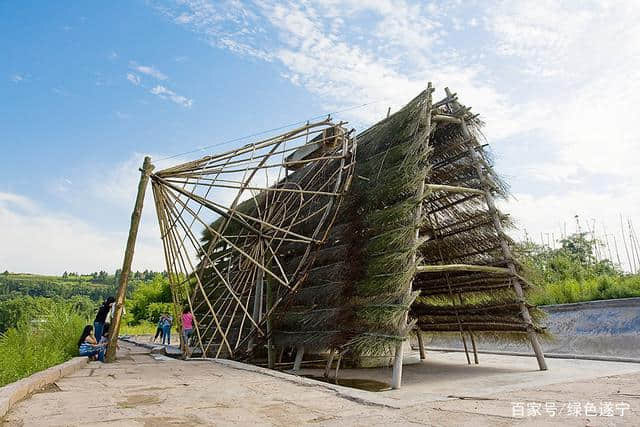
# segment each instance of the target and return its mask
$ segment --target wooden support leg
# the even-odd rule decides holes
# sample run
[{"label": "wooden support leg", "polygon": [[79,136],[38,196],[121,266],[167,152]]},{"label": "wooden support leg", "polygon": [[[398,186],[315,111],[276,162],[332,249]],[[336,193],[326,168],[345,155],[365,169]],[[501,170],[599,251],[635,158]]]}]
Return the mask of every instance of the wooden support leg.
[{"label": "wooden support leg", "polygon": [[469,355],[468,348],[465,336],[461,329],[460,333],[460,337],[461,336],[465,352],[466,357],[468,364],[471,364],[470,356]]},{"label": "wooden support leg", "polygon": [[304,353],[304,346],[300,345],[298,347],[297,345],[297,350],[294,363],[293,370],[295,373],[299,372]]},{"label": "wooden support leg", "polygon": [[391,385],[393,389],[401,389],[403,363],[404,349],[403,342],[401,341],[396,345],[392,376],[392,381]]},{"label": "wooden support leg", "polygon": [[342,353],[341,352],[338,356],[338,361],[337,359],[336,365],[334,381],[335,384],[338,384],[338,375],[339,369],[341,362],[342,357]]},{"label": "wooden support leg", "polygon": [[474,362],[475,364],[479,364],[478,356],[475,338],[472,331],[469,328],[468,332],[471,340],[474,357]]},{"label": "wooden support leg", "polygon": [[329,375],[332,363],[335,356],[335,349],[331,349],[327,362],[324,373],[324,377],[328,379]]},{"label": "wooden support leg", "polygon": [[[267,342],[268,362],[268,366],[271,370],[275,368],[276,351],[274,344],[272,334],[273,329],[272,326],[272,318],[273,317],[269,316],[266,323],[267,327],[267,335],[268,337]],[[270,280],[266,280],[266,295],[267,313],[269,313],[273,306],[273,289]]]},{"label": "wooden support leg", "polygon": [[548,370],[548,369],[542,348],[538,340],[538,338],[535,332],[530,330],[528,334],[530,341],[538,362],[539,368],[542,371]]},{"label": "wooden support leg", "polygon": [[422,332],[419,328],[416,332],[418,341],[420,355],[420,359],[422,360],[426,359],[425,351]]},{"label": "wooden support leg", "polygon": [[[491,215],[495,230],[500,240],[500,244],[509,270],[514,277],[511,281],[520,309],[522,319],[527,328],[528,336],[537,359],[540,370],[548,370],[542,349],[539,343],[538,338],[533,328],[531,316],[525,303],[525,296],[520,282],[517,278],[517,272],[511,251],[506,239],[502,225],[492,192],[492,183],[483,167],[482,160],[476,150],[472,148],[469,152],[478,176],[484,188],[486,204]],[[460,126],[463,136],[468,139],[474,138],[468,129],[465,119],[461,120]],[[444,88],[447,96],[451,96],[450,89]],[[459,106],[456,101],[454,104]]]}]

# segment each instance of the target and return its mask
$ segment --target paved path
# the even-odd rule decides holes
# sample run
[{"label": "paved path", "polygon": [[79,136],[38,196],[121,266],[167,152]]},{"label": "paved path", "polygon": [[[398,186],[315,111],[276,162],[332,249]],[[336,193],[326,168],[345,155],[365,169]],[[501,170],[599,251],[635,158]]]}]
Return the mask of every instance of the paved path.
[{"label": "paved path", "polygon": [[[241,370],[207,361],[187,362],[150,355],[146,349],[123,343],[119,356],[119,362],[112,364],[94,363],[17,405],[4,419],[7,426],[29,426],[107,425],[116,426],[236,425],[299,425],[303,424],[344,426],[351,425],[458,425],[463,426],[494,425],[640,425],[640,373],[634,373],[540,386],[530,390],[504,391],[494,394],[432,400],[397,409],[358,402],[339,396],[336,392],[319,385],[306,386],[263,374]],[[555,402],[559,409],[573,401],[598,405],[602,402],[627,402],[631,408],[623,417],[580,416],[576,417],[549,417],[543,406],[541,415],[528,418],[513,418],[513,402],[522,402],[526,413],[527,404],[548,402]]]}]

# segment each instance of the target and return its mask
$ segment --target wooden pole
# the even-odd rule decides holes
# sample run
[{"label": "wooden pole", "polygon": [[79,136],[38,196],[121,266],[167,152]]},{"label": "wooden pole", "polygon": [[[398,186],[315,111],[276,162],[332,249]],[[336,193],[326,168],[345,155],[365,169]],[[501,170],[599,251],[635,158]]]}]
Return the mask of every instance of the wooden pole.
[{"label": "wooden pole", "polygon": [[[396,345],[394,357],[391,385],[393,389],[398,389],[401,387],[403,363],[404,352],[403,341],[399,341]],[[425,127],[426,139],[425,143],[427,143],[431,132],[431,118],[432,94],[433,90],[431,81],[429,82],[427,88],[426,102],[423,110]],[[417,200],[421,202],[425,188],[425,180],[422,179],[417,190]],[[416,225],[420,223],[422,219],[422,203],[419,203],[414,216]],[[406,325],[408,313],[403,318],[403,326]],[[419,238],[419,229],[417,229],[415,235],[416,242]],[[413,262],[416,263],[417,256],[414,253]],[[420,122],[417,123],[416,130],[419,128]],[[410,286],[407,292],[410,293],[412,284]]]},{"label": "wooden pole", "polygon": [[627,260],[629,264],[629,272],[633,273],[634,271],[633,263],[632,263],[627,245],[624,227],[623,222],[623,217],[621,213],[620,216],[620,221],[622,238],[626,255],[627,256]]},{"label": "wooden pole", "polygon": [[475,364],[479,364],[479,362],[476,344],[475,338],[473,333],[471,329],[468,329],[468,332],[471,339],[472,346],[474,357],[474,362]]},{"label": "wooden pole", "polygon": [[293,371],[297,373],[300,369],[304,353],[304,346],[300,345],[298,345],[293,367]]},{"label": "wooden pole", "polygon": [[422,360],[426,359],[426,357],[423,339],[422,332],[422,330],[418,328],[416,331],[418,342],[420,355],[420,359]]},{"label": "wooden pole", "polygon": [[335,356],[336,350],[332,348],[330,351],[329,358],[328,358],[324,373],[324,378],[328,378],[329,376],[330,370]]},{"label": "wooden pole", "polygon": [[114,313],[109,333],[109,343],[107,347],[105,358],[106,363],[115,361],[117,343],[119,332],[123,307],[125,300],[129,274],[130,274],[135,246],[143,205],[146,189],[150,175],[154,167],[151,163],[151,158],[146,156],[143,163],[139,185],[134,208],[131,218],[131,222],[130,227],[119,285],[116,297]]},{"label": "wooden pole", "polygon": [[[272,335],[273,331],[272,322],[272,316],[267,316],[266,322],[267,334],[267,344],[268,366],[271,370],[275,368],[276,351],[274,344]],[[273,288],[270,280],[267,280],[265,284],[266,284],[266,298],[267,312],[271,312],[273,305],[274,296],[273,293]]]},{"label": "wooden pole", "polygon": [[336,384],[338,384],[338,374],[342,358],[343,354],[339,352],[338,357],[336,364],[334,382]]},{"label": "wooden pole", "polygon": [[[504,232],[491,190],[491,184],[488,180],[481,164],[480,155],[474,150],[470,150],[470,155],[474,163],[478,177],[485,188],[485,199],[494,224],[494,228],[499,238],[503,254],[507,262],[508,268],[514,277],[511,281],[519,305],[522,318],[526,326],[528,336],[537,359],[540,370],[548,370],[542,349],[537,336],[533,328],[533,323],[529,312],[525,302],[525,298],[523,289],[519,279],[511,251],[504,237]],[[461,128],[464,137],[468,139],[472,137],[467,127],[465,119],[462,119]],[[449,97],[450,93],[448,88],[445,88],[445,92]]]},{"label": "wooden pole", "polygon": [[[262,319],[263,305],[264,274],[263,270],[257,270],[257,277],[255,281],[255,288],[253,310],[253,319],[259,324]],[[248,346],[248,350],[252,351],[254,347],[254,335],[250,338]],[[261,255],[260,261],[262,265],[265,265],[264,253],[259,246],[258,249]],[[261,241],[258,241],[258,245],[261,246]]]}]

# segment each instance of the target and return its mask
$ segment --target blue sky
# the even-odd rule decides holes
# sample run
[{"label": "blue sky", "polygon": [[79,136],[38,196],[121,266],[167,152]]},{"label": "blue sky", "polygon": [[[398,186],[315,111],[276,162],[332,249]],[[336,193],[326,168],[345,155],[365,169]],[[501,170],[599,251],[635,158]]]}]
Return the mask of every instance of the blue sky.
[{"label": "blue sky", "polygon": [[[263,0],[183,1],[54,4],[28,1],[0,3],[0,210],[0,270],[59,273],[64,270],[90,271],[116,268],[120,263],[141,159],[145,153],[157,159],[308,118],[321,113],[349,109],[338,116],[361,130],[383,117],[387,108],[398,109],[433,80],[439,97],[448,85],[487,122],[485,131],[494,152],[498,169],[511,183],[515,198],[502,205],[521,225],[513,235],[549,233],[559,235],[566,222],[569,230],[575,229],[575,213],[586,223],[595,219],[599,234],[619,232],[619,215],[640,222],[640,196],[635,186],[640,146],[635,128],[640,90],[640,7],[633,1],[536,2],[472,1],[311,0],[295,2]],[[134,267],[162,269],[160,244],[150,204],[146,207]],[[248,142],[244,140],[161,163],[160,167]]]}]

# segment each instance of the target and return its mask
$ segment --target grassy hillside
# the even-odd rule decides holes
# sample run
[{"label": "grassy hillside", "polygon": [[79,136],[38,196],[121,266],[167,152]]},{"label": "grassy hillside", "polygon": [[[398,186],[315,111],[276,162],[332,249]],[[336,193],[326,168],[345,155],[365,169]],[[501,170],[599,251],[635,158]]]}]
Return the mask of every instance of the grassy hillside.
[{"label": "grassy hillside", "polygon": [[[17,380],[77,356],[77,341],[85,324],[92,324],[98,306],[106,297],[115,295],[119,278],[119,271],[112,275],[102,271],[86,275],[71,273],[55,276],[5,272],[0,274],[0,386]],[[169,310],[170,293],[166,279],[162,274],[146,271],[133,273],[128,286],[127,311],[121,333],[139,332],[152,332],[156,329],[152,322],[161,312]]]},{"label": "grassy hillside", "polygon": [[96,301],[103,300],[106,296],[115,294],[116,287],[115,276],[111,276],[107,275],[104,279],[99,280],[95,277],[90,275],[77,275],[63,277],[59,276],[50,276],[20,273],[12,273],[6,272],[0,275],[0,299],[6,299],[21,295],[27,295],[32,297],[63,298],[70,298],[74,296],[85,296],[92,300]]},{"label": "grassy hillside", "polygon": [[531,294],[530,299],[532,303],[537,305],[560,304],[617,298],[640,297],[640,275],[626,273],[608,259],[597,259],[594,254],[594,241],[587,238],[585,233],[571,235],[561,241],[560,249],[555,249],[530,243],[523,243],[519,245],[520,261],[527,266],[528,274],[532,282],[539,286],[537,290]]}]

